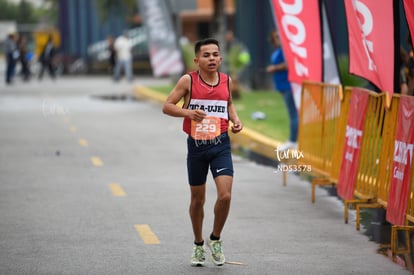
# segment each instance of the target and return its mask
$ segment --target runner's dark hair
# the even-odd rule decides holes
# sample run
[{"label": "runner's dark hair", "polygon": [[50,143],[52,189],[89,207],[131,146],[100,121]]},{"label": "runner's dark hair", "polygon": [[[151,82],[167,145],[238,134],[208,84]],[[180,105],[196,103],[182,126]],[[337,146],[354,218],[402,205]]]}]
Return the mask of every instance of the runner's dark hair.
[{"label": "runner's dark hair", "polygon": [[195,43],[195,48],[194,48],[196,56],[198,54],[202,46],[206,45],[213,44],[217,45],[220,50],[219,41],[213,38],[207,38],[205,39],[200,40]]}]

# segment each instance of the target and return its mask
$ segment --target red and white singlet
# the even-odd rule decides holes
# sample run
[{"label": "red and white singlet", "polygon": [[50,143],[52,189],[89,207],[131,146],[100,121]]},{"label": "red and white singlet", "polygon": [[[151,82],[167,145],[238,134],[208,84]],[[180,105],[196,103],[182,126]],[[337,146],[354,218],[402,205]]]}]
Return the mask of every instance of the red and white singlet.
[{"label": "red and white singlet", "polygon": [[189,73],[191,80],[190,98],[188,106],[182,106],[191,110],[197,109],[205,111],[207,115],[202,122],[193,121],[188,118],[184,118],[183,125],[183,130],[195,140],[210,140],[215,138],[228,130],[229,125],[228,104],[230,95],[229,86],[229,76],[223,73],[219,73],[217,85],[212,86],[203,81],[197,70]]}]

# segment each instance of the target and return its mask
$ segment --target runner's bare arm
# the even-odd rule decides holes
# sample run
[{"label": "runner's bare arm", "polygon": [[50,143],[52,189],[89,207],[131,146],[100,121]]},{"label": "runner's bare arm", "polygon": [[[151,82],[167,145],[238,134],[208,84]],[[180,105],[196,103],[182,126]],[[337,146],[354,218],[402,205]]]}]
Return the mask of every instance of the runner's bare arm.
[{"label": "runner's bare arm", "polygon": [[188,98],[191,80],[189,75],[183,75],[178,81],[176,85],[171,92],[167,98],[163,106],[162,111],[166,114],[175,117],[187,117],[193,120],[200,122],[206,115],[204,111],[200,110],[191,110],[184,108],[182,108],[176,105],[183,98],[186,104],[188,104]]},{"label": "runner's bare arm", "polygon": [[[228,108],[230,120],[233,124],[231,129],[233,133],[237,133],[241,131],[243,128],[243,126],[239,118],[236,110],[232,100],[231,91],[230,93],[229,101],[228,106]],[[229,86],[230,92],[232,89],[232,83],[231,78],[229,82]]]}]

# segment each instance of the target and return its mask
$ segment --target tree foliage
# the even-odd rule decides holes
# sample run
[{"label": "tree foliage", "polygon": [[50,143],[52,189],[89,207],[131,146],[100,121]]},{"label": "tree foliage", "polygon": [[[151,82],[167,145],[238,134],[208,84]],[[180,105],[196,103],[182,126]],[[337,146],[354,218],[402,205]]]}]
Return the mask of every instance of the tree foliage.
[{"label": "tree foliage", "polygon": [[6,0],[0,0],[0,9],[1,11],[0,16],[0,20],[8,20],[15,21],[18,23],[32,23],[34,19],[32,16],[33,7],[31,4],[24,0],[17,4],[12,3]]},{"label": "tree foliage", "polygon": [[[11,2],[7,0],[0,0],[0,20],[7,21],[15,21],[19,24],[30,24],[39,22],[43,18],[44,18],[47,13],[48,17],[54,17],[49,15],[52,13],[56,13],[56,9],[49,9],[35,8],[31,3],[26,0],[22,0],[21,2],[16,4]],[[49,0],[46,2],[55,2],[57,5],[57,0]]]},{"label": "tree foliage", "polygon": [[18,14],[17,12],[18,18],[18,22],[21,23],[32,23],[36,22],[36,18],[34,16],[34,10],[33,5],[25,0],[22,0],[19,5],[18,8]]}]

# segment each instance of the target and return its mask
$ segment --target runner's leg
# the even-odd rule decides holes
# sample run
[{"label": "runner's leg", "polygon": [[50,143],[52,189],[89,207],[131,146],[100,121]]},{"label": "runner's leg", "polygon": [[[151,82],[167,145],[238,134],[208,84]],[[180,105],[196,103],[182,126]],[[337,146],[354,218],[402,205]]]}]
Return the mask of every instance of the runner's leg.
[{"label": "runner's leg", "polygon": [[215,179],[217,190],[217,199],[215,204],[214,211],[215,217],[214,215],[213,236],[220,237],[227,218],[229,213],[230,207],[231,196],[233,177],[226,175],[221,176],[217,176]]},{"label": "runner's leg", "polygon": [[190,186],[191,192],[191,198],[190,207],[189,211],[194,235],[194,241],[198,243],[203,242],[202,229],[204,214],[204,207],[205,199],[206,185],[204,184],[202,185]]}]

